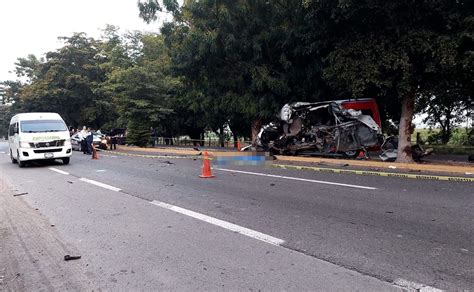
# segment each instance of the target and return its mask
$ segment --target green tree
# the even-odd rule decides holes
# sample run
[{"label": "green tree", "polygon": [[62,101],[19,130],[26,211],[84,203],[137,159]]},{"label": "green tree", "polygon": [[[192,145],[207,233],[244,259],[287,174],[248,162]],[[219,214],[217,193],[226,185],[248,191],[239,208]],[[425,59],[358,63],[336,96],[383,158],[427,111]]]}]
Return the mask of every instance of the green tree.
[{"label": "green tree", "polygon": [[105,75],[100,65],[103,60],[99,52],[100,42],[88,37],[83,33],[77,33],[69,37],[59,37],[64,42],[64,46],[57,50],[47,53],[45,62],[35,62],[36,58],[18,59],[16,71],[17,75],[28,77],[27,85],[21,90],[20,99],[22,111],[51,111],[59,113],[69,125],[76,127],[85,124],[99,128],[111,118],[108,114],[111,110],[112,105],[95,93],[98,85],[105,80]]},{"label": "green tree", "polygon": [[261,122],[272,118],[284,103],[291,101],[317,99],[325,87],[321,85],[320,60],[306,54],[306,49],[299,45],[300,40],[297,36],[302,30],[304,7],[300,1],[217,1],[213,0],[197,1],[186,1],[181,7],[165,2],[161,3],[152,0],[139,3],[141,15],[147,22],[156,19],[156,12],[170,9],[174,17],[173,21],[165,24],[162,31],[171,50],[175,74],[183,77],[189,92],[198,92],[199,102],[206,110],[204,114],[210,127],[217,129],[230,122],[235,132],[243,132],[239,126],[243,123],[249,128],[252,121],[255,135]]},{"label": "green tree", "polygon": [[383,102],[393,104],[396,99],[401,105],[399,129],[399,153],[397,162],[411,162],[410,134],[416,99],[435,86],[444,72],[457,66],[459,57],[465,53],[460,36],[465,33],[465,20],[472,16],[472,10],[467,1],[440,0],[436,1],[414,1],[410,0],[390,2],[375,0],[354,1],[350,0],[327,1],[315,1],[307,0],[308,12],[307,20],[315,28],[306,36],[313,40],[323,55],[325,62],[324,76],[337,91],[349,93],[355,97],[377,94]]},{"label": "green tree", "polygon": [[169,66],[169,59],[167,50],[164,46],[162,38],[157,35],[144,35],[140,38],[142,47],[133,64],[124,68],[118,67],[113,70],[108,74],[108,78],[103,87],[113,99],[117,106],[118,112],[128,122],[128,136],[127,141],[131,144],[140,146],[144,146],[149,142],[151,126],[157,126],[163,122],[172,111],[167,108],[169,101],[177,92],[180,84],[179,80],[166,74]]},{"label": "green tree", "polygon": [[7,136],[7,132],[9,124],[11,117],[20,111],[20,94],[22,89],[24,85],[19,81],[4,81],[0,83],[0,137]]}]

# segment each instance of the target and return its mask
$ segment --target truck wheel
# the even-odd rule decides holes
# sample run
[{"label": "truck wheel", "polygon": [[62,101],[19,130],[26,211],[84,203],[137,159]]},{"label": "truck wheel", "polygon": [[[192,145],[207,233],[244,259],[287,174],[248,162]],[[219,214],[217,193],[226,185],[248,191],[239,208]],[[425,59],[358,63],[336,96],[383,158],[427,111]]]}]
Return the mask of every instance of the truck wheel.
[{"label": "truck wheel", "polygon": [[66,158],[62,158],[63,164],[65,165],[69,164],[70,160],[70,158],[68,157]]}]

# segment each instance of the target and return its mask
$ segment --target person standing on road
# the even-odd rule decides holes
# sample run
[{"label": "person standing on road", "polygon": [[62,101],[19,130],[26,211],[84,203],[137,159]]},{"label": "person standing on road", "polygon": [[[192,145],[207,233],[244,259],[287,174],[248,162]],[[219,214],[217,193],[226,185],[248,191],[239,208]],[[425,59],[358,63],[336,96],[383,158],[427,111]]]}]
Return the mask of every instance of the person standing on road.
[{"label": "person standing on road", "polygon": [[87,146],[86,142],[87,132],[86,126],[83,126],[82,130],[79,132],[79,136],[81,145],[81,147],[83,154],[86,154],[87,152]]},{"label": "person standing on road", "polygon": [[92,133],[90,128],[88,128],[87,131],[87,135],[85,139],[87,147],[87,154],[91,155],[92,153],[93,134]]},{"label": "person standing on road", "polygon": [[116,150],[117,146],[116,148],[117,140],[117,135],[115,131],[116,130],[112,130],[110,133],[111,136],[109,136],[109,144],[110,150]]}]

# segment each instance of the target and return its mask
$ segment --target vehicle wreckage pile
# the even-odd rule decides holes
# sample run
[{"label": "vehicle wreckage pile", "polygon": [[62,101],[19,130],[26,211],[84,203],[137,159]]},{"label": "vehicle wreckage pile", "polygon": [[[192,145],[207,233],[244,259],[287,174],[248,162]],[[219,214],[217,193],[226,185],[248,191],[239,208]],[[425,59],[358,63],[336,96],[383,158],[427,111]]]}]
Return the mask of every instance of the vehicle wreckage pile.
[{"label": "vehicle wreckage pile", "polygon": [[338,101],[312,103],[304,102],[297,102],[284,105],[281,110],[279,120],[263,126],[258,135],[256,142],[257,151],[268,151],[273,154],[308,155],[318,155],[356,157],[361,150],[380,145],[381,130],[379,126],[370,115],[365,115],[360,111],[343,108]]}]

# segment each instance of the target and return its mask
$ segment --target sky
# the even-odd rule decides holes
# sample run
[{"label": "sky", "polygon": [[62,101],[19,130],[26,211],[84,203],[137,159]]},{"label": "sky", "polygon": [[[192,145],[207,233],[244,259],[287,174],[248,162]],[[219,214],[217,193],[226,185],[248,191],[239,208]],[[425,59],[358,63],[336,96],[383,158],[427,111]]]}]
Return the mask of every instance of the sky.
[{"label": "sky", "polygon": [[138,15],[137,0],[13,0],[0,0],[0,37],[1,41],[0,52],[0,81],[17,79],[14,73],[8,73],[14,70],[14,64],[17,58],[32,54],[42,58],[46,52],[52,51],[62,46],[62,42],[57,41],[59,36],[70,36],[75,32],[85,32],[88,36],[96,38],[101,37],[101,30],[108,24],[119,26],[122,32],[129,30],[135,30],[155,32],[159,32],[159,23],[146,24]]}]

